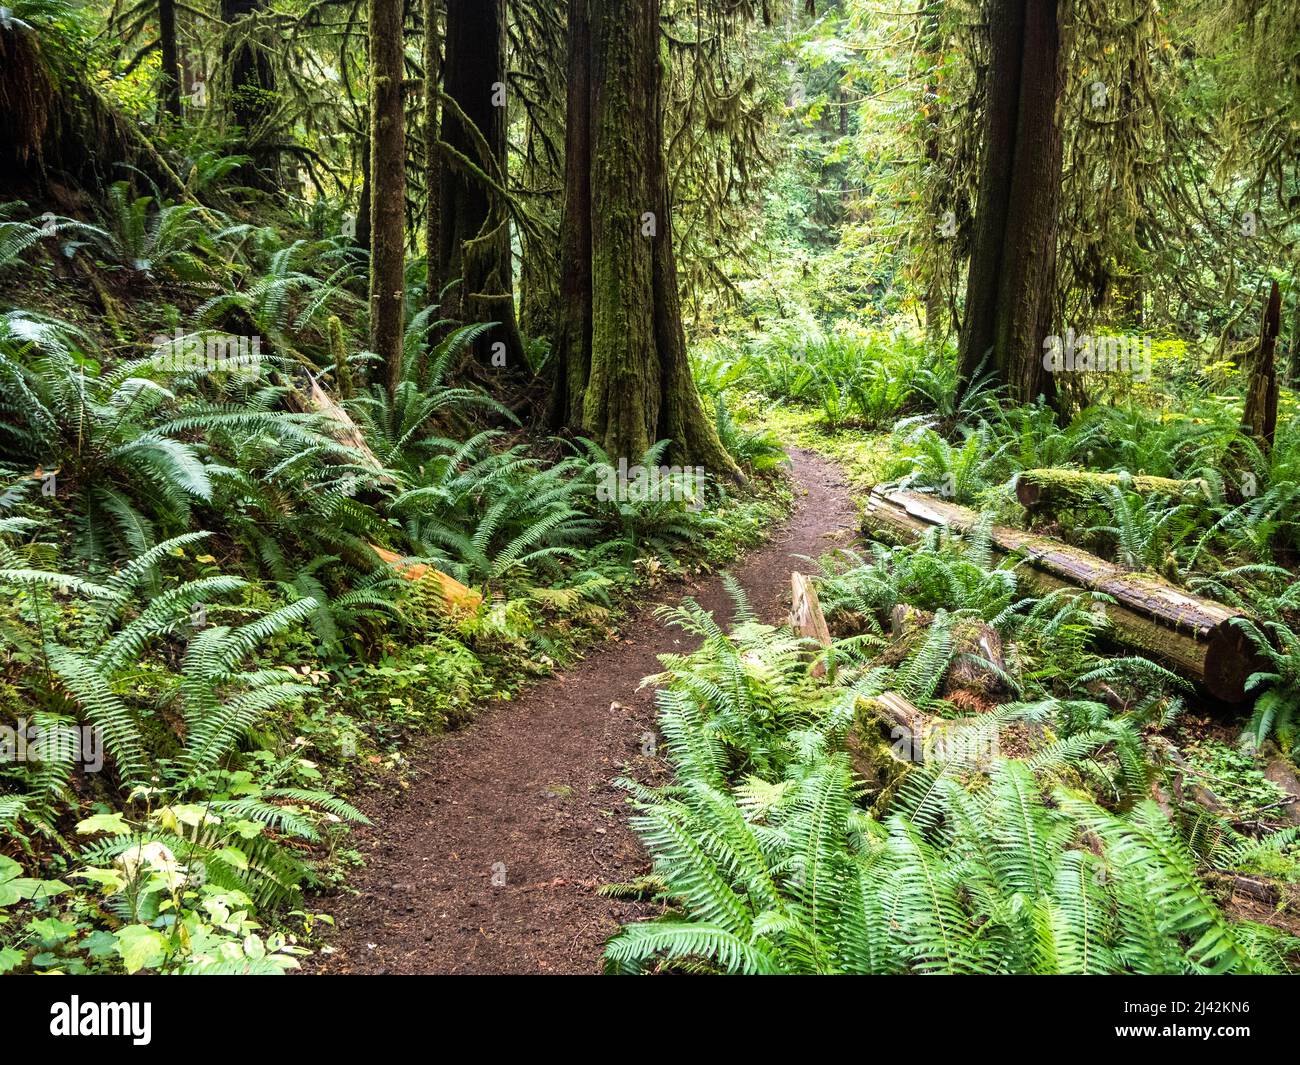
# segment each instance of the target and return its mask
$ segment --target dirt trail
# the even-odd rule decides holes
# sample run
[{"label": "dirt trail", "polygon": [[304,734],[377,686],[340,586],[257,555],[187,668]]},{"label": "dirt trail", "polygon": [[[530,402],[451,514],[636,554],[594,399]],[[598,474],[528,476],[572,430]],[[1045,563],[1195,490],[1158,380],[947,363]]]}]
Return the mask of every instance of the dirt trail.
[{"label": "dirt trail", "polygon": [[[649,603],[626,621],[620,638],[592,651],[570,670],[528,688],[515,702],[494,706],[463,731],[431,739],[410,758],[423,769],[405,793],[376,800],[366,809],[378,826],[361,834],[357,844],[369,863],[354,881],[359,893],[315,902],[335,914],[334,953],[315,957],[308,971],[328,973],[598,973],[603,944],[621,922],[650,912],[645,904],[599,897],[595,890],[604,883],[628,881],[648,871],[649,860],[626,823],[625,795],[610,782],[619,775],[667,780],[667,766],[642,752],[655,721],[652,692],[636,689],[642,678],[659,670],[658,653],[686,650],[684,633],[656,621]],[[766,544],[731,570],[749,594],[752,607],[765,620],[783,622],[787,609],[790,569],[807,567],[792,556],[820,554],[851,542],[856,520],[842,470],[809,451],[791,449],[797,509]],[[666,599],[693,596],[719,618],[730,618],[731,603],[718,579],[673,588]]]}]

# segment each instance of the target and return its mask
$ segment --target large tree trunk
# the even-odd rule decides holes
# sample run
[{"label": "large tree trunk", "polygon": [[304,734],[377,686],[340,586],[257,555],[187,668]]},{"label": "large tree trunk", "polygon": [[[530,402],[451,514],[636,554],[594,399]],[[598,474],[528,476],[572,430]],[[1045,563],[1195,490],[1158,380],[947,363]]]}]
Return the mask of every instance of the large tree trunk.
[{"label": "large tree trunk", "polygon": [[371,210],[370,329],[372,350],[383,360],[389,391],[394,392],[401,378],[404,322],[405,137],[403,99],[403,0],[371,0],[369,26],[371,141]]},{"label": "large tree trunk", "polygon": [[177,37],[175,0],[158,0],[159,33],[161,68],[159,90],[161,107],[164,112],[176,119],[181,117],[181,84]]},{"label": "large tree trunk", "polygon": [[[228,39],[222,56],[230,87],[229,113],[240,132],[237,151],[254,156],[254,164],[241,168],[241,181],[251,187],[272,191],[279,188],[279,156],[277,151],[260,143],[266,131],[261,128],[272,112],[276,84],[274,70],[264,42],[243,37],[233,44]],[[221,0],[221,18],[232,26],[264,10],[267,0]]]},{"label": "large tree trunk", "polygon": [[983,364],[1022,403],[1054,392],[1054,382],[1043,366],[1043,341],[1051,329],[1055,281],[1057,224],[1062,162],[1062,143],[1055,112],[1062,85],[1059,32],[1055,0],[991,0],[989,7],[991,56],[984,146],[960,351],[962,377],[969,382]]},{"label": "large tree trunk", "polygon": [[525,366],[515,313],[509,207],[500,192],[507,184],[507,115],[504,99],[507,74],[504,0],[448,0],[445,38],[444,89],[449,101],[442,108],[442,140],[449,150],[442,157],[439,248],[439,275],[444,283],[459,278],[459,284],[448,297],[447,312],[465,319],[500,323],[482,342],[481,360],[499,367],[502,354],[509,368]]},{"label": "large tree trunk", "polygon": [[[939,102],[939,87],[937,81],[937,70],[942,58],[943,41],[941,27],[943,8],[941,0],[933,0],[924,12],[921,32],[920,61],[932,67],[932,77],[927,80],[922,94],[926,109],[924,153],[930,168],[937,170],[940,162],[940,132],[942,112]],[[947,331],[944,315],[946,310],[940,267],[935,263],[927,269],[923,278],[926,334],[928,341],[937,348]],[[848,111],[845,103],[842,114]]]},{"label": "large tree trunk", "polygon": [[556,381],[552,412],[554,420],[596,440],[612,458],[635,462],[656,440],[671,439],[674,462],[703,465],[715,474],[739,475],[705,414],[690,374],[683,331],[663,149],[659,0],[610,0],[588,13],[580,2],[570,5],[570,74],[565,207],[562,235],[561,319],[555,346]]},{"label": "large tree trunk", "polygon": [[1276,349],[1281,326],[1281,296],[1279,284],[1274,279],[1262,319],[1259,343],[1251,353],[1248,363],[1248,378],[1243,427],[1261,449],[1267,452],[1272,449],[1276,432],[1279,391],[1276,364]]},{"label": "large tree trunk", "polygon": [[426,304],[437,304],[444,280],[440,274],[441,236],[441,206],[442,158],[438,147],[439,131],[439,91],[442,63],[442,45],[440,21],[441,0],[425,0],[423,54],[424,73],[425,167],[426,202],[425,209],[426,271]]},{"label": "large tree trunk", "polygon": [[591,126],[590,101],[591,25],[586,3],[570,3],[568,21],[568,63],[565,146],[565,189],[560,231],[560,270],[558,319],[552,354],[553,377],[548,421],[553,428],[581,425],[584,393],[589,375],[592,337],[591,230]]},{"label": "large tree trunk", "polygon": [[[521,330],[531,336],[553,336],[557,328],[557,289],[555,284],[557,259],[555,244],[551,241],[534,238],[522,242],[519,276],[519,322]],[[539,148],[540,134],[535,120],[529,116],[525,158],[523,164],[523,180],[526,188],[535,189],[554,180],[555,170],[549,167]]]}]

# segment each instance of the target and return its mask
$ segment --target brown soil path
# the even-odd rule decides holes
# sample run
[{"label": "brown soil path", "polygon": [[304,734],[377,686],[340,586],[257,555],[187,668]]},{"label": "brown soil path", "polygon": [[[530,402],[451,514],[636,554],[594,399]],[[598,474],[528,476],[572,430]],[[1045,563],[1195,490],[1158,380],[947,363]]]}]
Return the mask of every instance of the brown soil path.
[{"label": "brown soil path", "polygon": [[[637,689],[642,678],[659,670],[658,653],[686,650],[684,634],[657,621],[649,603],[627,620],[621,638],[593,651],[571,669],[525,690],[515,702],[495,705],[462,732],[434,738],[410,757],[424,768],[405,793],[376,800],[367,810],[377,827],[361,833],[358,844],[368,863],[353,881],[359,893],[316,902],[334,914],[333,953],[314,957],[308,971],[328,973],[598,973],[603,944],[622,922],[651,912],[648,905],[602,897],[595,892],[602,883],[631,881],[649,870],[649,860],[626,823],[625,794],[610,782],[619,775],[666,781],[668,769],[647,753],[655,719],[652,692]],[[791,449],[797,498],[795,511],[767,543],[732,569],[763,620],[784,621],[791,568],[807,568],[792,556],[821,554],[852,541],[856,519],[842,471],[812,452]],[[673,589],[668,600],[691,595],[719,617],[730,617],[731,603],[717,578]]]}]

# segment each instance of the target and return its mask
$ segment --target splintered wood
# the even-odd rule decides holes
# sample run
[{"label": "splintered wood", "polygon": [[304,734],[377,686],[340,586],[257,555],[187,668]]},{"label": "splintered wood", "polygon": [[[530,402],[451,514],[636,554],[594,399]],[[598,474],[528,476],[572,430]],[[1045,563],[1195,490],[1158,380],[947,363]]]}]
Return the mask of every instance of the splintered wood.
[{"label": "splintered wood", "polygon": [[[827,648],[831,646],[831,636],[811,579],[801,573],[793,572],[791,577],[792,589],[792,602],[790,616],[790,624],[794,634],[816,640],[821,646]],[[825,660],[821,659],[814,666],[812,672],[815,677],[825,674]]]}]

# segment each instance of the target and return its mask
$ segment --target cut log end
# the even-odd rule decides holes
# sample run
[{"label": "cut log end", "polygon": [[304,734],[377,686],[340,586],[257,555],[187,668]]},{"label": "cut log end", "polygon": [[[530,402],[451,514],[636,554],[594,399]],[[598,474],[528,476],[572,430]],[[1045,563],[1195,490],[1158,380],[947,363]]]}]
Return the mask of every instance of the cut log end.
[{"label": "cut log end", "polygon": [[1203,668],[1203,685],[1208,693],[1221,700],[1235,704],[1247,701],[1249,697],[1244,685],[1251,675],[1264,669],[1267,662],[1239,626],[1224,621],[1214,628],[1208,638]]}]

